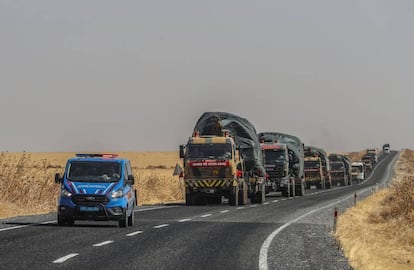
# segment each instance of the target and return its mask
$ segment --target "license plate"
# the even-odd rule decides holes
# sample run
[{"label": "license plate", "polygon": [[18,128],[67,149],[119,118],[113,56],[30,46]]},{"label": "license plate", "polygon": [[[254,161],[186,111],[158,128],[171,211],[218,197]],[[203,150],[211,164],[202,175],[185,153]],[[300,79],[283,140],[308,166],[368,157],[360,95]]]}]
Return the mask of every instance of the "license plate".
[{"label": "license plate", "polygon": [[97,212],[99,211],[99,207],[92,207],[80,206],[80,211],[91,212]]}]

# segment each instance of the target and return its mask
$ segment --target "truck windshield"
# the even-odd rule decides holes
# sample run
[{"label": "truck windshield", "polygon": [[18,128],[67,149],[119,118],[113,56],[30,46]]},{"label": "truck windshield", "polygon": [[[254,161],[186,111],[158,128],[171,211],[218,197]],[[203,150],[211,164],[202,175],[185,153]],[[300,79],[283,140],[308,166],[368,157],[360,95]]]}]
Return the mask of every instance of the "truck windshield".
[{"label": "truck windshield", "polygon": [[320,162],[318,161],[305,161],[305,168],[320,168]]},{"label": "truck windshield", "polygon": [[83,161],[75,161],[70,163],[68,168],[67,175],[68,180],[75,181],[100,182],[114,182],[119,180],[121,175],[121,167],[119,163],[113,162],[105,162]]},{"label": "truck windshield", "polygon": [[359,173],[363,171],[363,167],[361,166],[352,166],[352,172]]},{"label": "truck windshield", "polygon": [[343,170],[343,164],[339,162],[340,163],[335,162],[330,164],[331,165],[331,169],[334,170]]},{"label": "truck windshield", "polygon": [[285,161],[286,159],[286,151],[282,150],[274,149],[269,149],[265,150],[265,163],[267,164],[272,163]]},{"label": "truck windshield", "polygon": [[188,147],[187,158],[190,159],[217,159],[228,160],[232,159],[232,148],[231,144],[225,143],[213,143],[211,144],[189,144]]}]

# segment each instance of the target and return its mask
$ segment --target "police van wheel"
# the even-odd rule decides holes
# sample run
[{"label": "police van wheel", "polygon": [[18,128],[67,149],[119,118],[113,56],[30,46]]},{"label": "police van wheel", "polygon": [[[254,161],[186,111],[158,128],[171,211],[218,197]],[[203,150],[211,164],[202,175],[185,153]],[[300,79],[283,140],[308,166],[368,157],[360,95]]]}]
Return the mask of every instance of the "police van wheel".
[{"label": "police van wheel", "polygon": [[119,220],[119,227],[123,228],[127,227],[128,218],[126,212],[126,210],[124,210],[123,216],[121,220]]},{"label": "police van wheel", "polygon": [[134,210],[132,210],[131,214],[128,218],[128,226],[134,226]]}]

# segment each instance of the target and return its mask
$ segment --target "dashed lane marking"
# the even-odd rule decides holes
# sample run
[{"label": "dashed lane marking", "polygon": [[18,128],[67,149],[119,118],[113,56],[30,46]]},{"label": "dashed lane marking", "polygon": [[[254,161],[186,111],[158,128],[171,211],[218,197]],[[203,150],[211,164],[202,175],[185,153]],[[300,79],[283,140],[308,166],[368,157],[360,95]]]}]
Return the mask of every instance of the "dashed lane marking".
[{"label": "dashed lane marking", "polygon": [[158,225],[153,227],[154,229],[158,229],[162,228],[167,227],[170,225],[168,224],[160,224],[162,225]]},{"label": "dashed lane marking", "polygon": [[144,231],[135,231],[137,232],[133,232],[126,235],[127,236],[129,237],[134,236],[140,234],[144,233],[142,232]]},{"label": "dashed lane marking", "polygon": [[202,215],[201,218],[203,218],[211,216],[213,214],[204,214],[206,215]]},{"label": "dashed lane marking", "polygon": [[181,223],[190,221],[193,219],[188,218],[186,219],[182,219],[177,222]]},{"label": "dashed lane marking", "polygon": [[54,261],[53,262],[53,263],[58,264],[64,263],[66,261],[70,259],[79,255],[79,253],[71,253],[73,254],[69,254]]},{"label": "dashed lane marking", "polygon": [[222,210],[224,211],[220,211],[220,213],[226,213],[230,211],[228,210]]},{"label": "dashed lane marking", "polygon": [[99,247],[107,245],[112,243],[115,241],[110,240],[109,241],[105,241],[97,244],[92,245],[95,247]]}]

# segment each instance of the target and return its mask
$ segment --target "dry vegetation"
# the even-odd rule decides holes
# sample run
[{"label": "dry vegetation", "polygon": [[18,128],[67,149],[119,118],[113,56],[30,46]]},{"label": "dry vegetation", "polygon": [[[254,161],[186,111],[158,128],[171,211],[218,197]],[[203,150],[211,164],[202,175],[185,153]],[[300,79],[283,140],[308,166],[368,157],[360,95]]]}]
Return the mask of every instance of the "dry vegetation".
[{"label": "dry vegetation", "polygon": [[[2,152],[0,156],[0,218],[12,216],[45,213],[55,211],[59,189],[59,185],[54,183],[54,174],[58,172],[63,173],[65,164],[67,159],[74,156],[74,153],[6,153]],[[183,185],[176,176],[172,176],[175,165],[180,161],[177,153],[173,152],[153,152],[139,153],[128,152],[124,153],[119,153],[121,157],[130,158],[134,171],[139,204],[153,204],[182,201],[183,199]]]},{"label": "dry vegetation", "polygon": [[337,236],[351,265],[355,270],[364,269],[370,270],[385,269],[395,270],[414,269],[414,157],[414,152],[410,150],[404,150],[395,168],[395,174],[392,186],[388,189],[381,190],[365,200],[361,202],[355,207],[346,211],[339,219],[338,223]]}]

